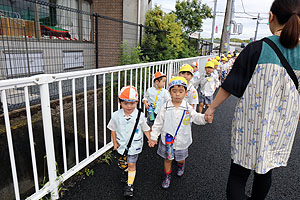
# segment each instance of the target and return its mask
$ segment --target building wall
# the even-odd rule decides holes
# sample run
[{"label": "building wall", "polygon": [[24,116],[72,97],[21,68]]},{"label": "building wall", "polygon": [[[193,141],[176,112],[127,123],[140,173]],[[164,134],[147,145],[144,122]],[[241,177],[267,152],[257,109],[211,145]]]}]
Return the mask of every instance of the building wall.
[{"label": "building wall", "polygon": [[[99,57],[99,61],[98,63],[100,68],[103,67],[115,66],[118,65],[119,57],[121,52],[120,47],[122,43],[123,37],[123,23],[110,20],[101,18],[98,18],[98,39]],[[105,16],[111,17],[116,19],[123,20],[123,0],[94,0],[93,3],[94,8],[94,12],[99,14]]]},{"label": "building wall", "polygon": [[[21,66],[28,67],[28,61],[26,56],[24,57],[14,56],[20,54],[41,54],[41,58],[29,58],[29,64],[31,65],[36,63],[43,64],[42,66],[31,67],[30,71],[34,71],[42,69],[43,73],[59,73],[78,70],[82,70],[91,69],[95,68],[95,50],[94,52],[95,45],[91,42],[76,42],[45,39],[41,39],[38,43],[36,39],[28,39],[27,41],[21,40],[17,42],[12,40],[10,41],[4,42],[0,40],[3,44],[0,50],[0,70],[0,80],[10,78],[12,77],[6,75],[10,65],[15,69],[14,72],[19,72],[25,70],[20,69]],[[65,69],[65,65],[63,60],[65,52],[83,52],[80,56],[82,60],[81,64],[84,66],[70,69]],[[5,59],[5,54],[9,54],[13,56],[10,62],[7,56]],[[71,64],[75,64],[76,62],[74,59]],[[19,77],[17,73],[14,77]]]},{"label": "building wall", "polygon": [[[152,8],[152,0],[149,4],[149,0],[124,0],[123,3],[123,20],[139,24],[141,24],[145,25],[146,14],[149,9]],[[130,47],[134,47],[140,44],[139,42],[140,38],[140,27],[126,24],[124,24],[123,27],[124,28],[123,35],[124,40],[128,40],[127,41]],[[138,20],[138,7],[140,7],[140,17]]]}]

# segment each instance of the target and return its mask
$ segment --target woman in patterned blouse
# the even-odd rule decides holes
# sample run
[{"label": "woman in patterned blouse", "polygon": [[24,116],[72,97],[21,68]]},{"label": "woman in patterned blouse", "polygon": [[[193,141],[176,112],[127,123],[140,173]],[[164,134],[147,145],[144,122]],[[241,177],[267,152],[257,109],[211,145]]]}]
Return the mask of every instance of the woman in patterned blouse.
[{"label": "woman in patterned blouse", "polygon": [[[264,199],[268,193],[271,186],[271,174],[273,169],[282,166],[286,166],[292,147],[300,113],[300,99],[298,85],[300,78],[300,47],[299,43],[300,27],[300,0],[275,0],[272,5],[269,15],[269,27],[273,35],[268,37],[279,49],[290,66],[289,70],[284,69],[286,65],[282,63],[273,49],[265,41],[266,39],[250,43],[240,54],[236,60],[230,73],[222,85],[210,107],[205,114],[208,116],[213,116],[215,109],[228,98],[231,94],[239,98],[236,106],[232,123],[231,150],[231,157],[232,161],[227,186],[227,198],[240,200],[245,198],[252,199]],[[251,171],[254,171],[254,178],[251,197],[245,196],[245,186],[248,178]]]}]

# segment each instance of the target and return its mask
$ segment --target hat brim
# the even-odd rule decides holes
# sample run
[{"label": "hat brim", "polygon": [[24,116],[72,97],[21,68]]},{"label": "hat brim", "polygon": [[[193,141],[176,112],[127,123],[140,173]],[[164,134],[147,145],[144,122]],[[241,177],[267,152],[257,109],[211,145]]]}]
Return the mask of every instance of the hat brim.
[{"label": "hat brim", "polygon": [[139,99],[135,100],[132,100],[119,98],[122,100],[128,102],[137,102],[138,100]]}]

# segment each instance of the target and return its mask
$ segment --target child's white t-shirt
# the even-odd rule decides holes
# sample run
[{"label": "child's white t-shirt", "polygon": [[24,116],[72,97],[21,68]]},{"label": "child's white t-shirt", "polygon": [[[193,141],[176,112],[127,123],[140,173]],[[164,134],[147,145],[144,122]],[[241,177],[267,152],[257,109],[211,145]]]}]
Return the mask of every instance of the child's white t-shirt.
[{"label": "child's white t-shirt", "polygon": [[170,100],[163,104],[161,109],[157,116],[152,129],[151,135],[151,139],[157,141],[160,134],[161,135],[161,139],[164,145],[165,143],[165,137],[167,133],[171,134],[173,137],[175,134],[177,129],[183,115],[183,111],[185,111],[185,115],[175,138],[174,143],[174,149],[179,150],[187,149],[192,142],[191,122],[199,125],[203,125],[207,123],[204,118],[204,114],[198,113],[184,100],[182,101],[181,105],[177,108],[173,105],[172,100]]},{"label": "child's white t-shirt", "polygon": [[197,90],[195,88],[191,82],[190,82],[187,88],[187,92],[188,91],[185,97],[185,100],[190,104],[198,105],[197,104],[199,103]]}]

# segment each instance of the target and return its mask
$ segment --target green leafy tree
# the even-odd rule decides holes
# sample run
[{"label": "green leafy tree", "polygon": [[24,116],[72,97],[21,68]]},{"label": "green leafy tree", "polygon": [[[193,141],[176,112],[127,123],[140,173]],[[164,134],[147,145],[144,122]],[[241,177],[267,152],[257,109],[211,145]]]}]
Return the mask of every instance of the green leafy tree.
[{"label": "green leafy tree", "polygon": [[121,46],[122,52],[119,59],[119,64],[121,65],[134,64],[144,62],[146,62],[150,59],[148,58],[143,56],[143,54],[140,46],[134,47],[131,48],[126,40],[121,44]]},{"label": "green leafy tree", "polygon": [[202,4],[201,0],[184,0],[182,1],[176,0],[175,10],[174,13],[176,14],[177,18],[183,25],[183,29],[185,33],[189,34],[200,30],[202,26],[203,22],[204,19],[209,18],[213,18],[212,11],[210,7],[206,4]]},{"label": "green leafy tree", "polygon": [[182,26],[181,22],[177,21],[177,16],[173,13],[166,14],[166,13],[162,11],[160,7],[155,6],[155,8],[148,11],[146,15],[146,19],[145,24],[146,26],[153,27],[145,30],[146,34],[143,39],[143,53],[149,57],[151,61],[163,60],[170,59],[176,59],[181,51],[182,51],[184,47],[182,31]]}]

